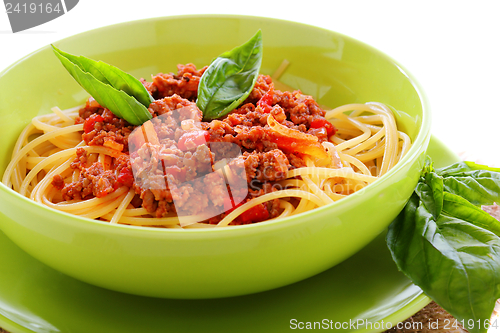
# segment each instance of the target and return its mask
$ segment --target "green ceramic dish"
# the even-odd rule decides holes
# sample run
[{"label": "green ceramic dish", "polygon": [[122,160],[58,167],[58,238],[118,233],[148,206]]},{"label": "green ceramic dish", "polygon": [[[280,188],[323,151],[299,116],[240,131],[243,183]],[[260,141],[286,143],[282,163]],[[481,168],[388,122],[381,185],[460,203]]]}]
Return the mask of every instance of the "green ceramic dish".
[{"label": "green ceramic dish", "polygon": [[[236,326],[239,333],[277,333],[290,331],[290,320],[295,318],[299,321],[321,321],[325,318],[340,324],[359,320],[374,324],[348,328],[345,332],[369,333],[385,331],[387,323],[394,325],[408,318],[429,303],[430,299],[398,270],[389,252],[382,234],[360,251],[340,264],[318,275],[288,286],[256,294],[236,297],[202,300],[177,300],[142,297],[110,291],[83,283],[47,267],[21,250],[0,232],[0,315],[0,327],[12,333],[45,333],[49,332],[98,333],[174,332],[181,333],[203,332],[234,333]],[[432,158],[437,168],[456,163],[460,159],[433,136],[426,151]],[[192,320],[195,311],[197,320]]]},{"label": "green ceramic dish", "polygon": [[[292,64],[281,79],[285,83],[315,97],[320,104],[333,107],[346,103],[376,101],[388,104],[397,110],[398,125],[412,137],[414,145],[402,161],[382,178],[362,191],[338,202],[294,217],[235,228],[211,230],[164,230],[112,225],[73,216],[43,207],[0,185],[0,210],[7,218],[0,220],[0,226],[5,234],[25,251],[49,266],[78,279],[101,287],[139,295],[174,298],[209,298],[248,294],[287,285],[319,273],[341,262],[365,246],[384,230],[405,204],[416,184],[430,136],[430,117],[426,99],[412,76],[393,60],[382,53],[360,42],[334,32],[291,22],[255,17],[211,15],[158,18],[115,25],[80,34],[55,43],[58,48],[74,54],[81,54],[110,63],[138,77],[149,78],[152,73],[175,71],[178,63],[194,62],[198,67],[207,64],[220,53],[244,42],[258,30],[262,29],[264,40],[264,58],[261,72],[271,74],[285,58]],[[47,46],[17,62],[0,74],[0,130],[4,147],[0,156],[0,174],[6,168],[16,136],[34,115],[47,113],[54,104],[64,109],[81,103],[87,95],[66,72]]]}]

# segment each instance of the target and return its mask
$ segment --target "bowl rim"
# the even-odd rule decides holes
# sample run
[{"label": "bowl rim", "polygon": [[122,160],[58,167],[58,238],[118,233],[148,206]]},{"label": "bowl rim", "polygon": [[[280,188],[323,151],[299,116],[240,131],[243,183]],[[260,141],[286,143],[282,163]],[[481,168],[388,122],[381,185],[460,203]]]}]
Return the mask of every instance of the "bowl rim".
[{"label": "bowl rim", "polygon": [[[50,44],[56,45],[83,35],[98,31],[102,32],[122,26],[158,21],[206,18],[229,18],[248,20],[256,20],[272,22],[280,22],[288,24],[298,25],[336,35],[368,50],[380,56],[396,67],[408,80],[417,93],[422,108],[421,123],[420,129],[407,154],[392,168],[385,174],[374,182],[363,189],[364,195],[368,195],[387,182],[391,180],[391,176],[401,170],[406,163],[417,158],[419,154],[419,147],[430,141],[431,133],[431,113],[428,99],[423,89],[418,81],[404,66],[387,54],[369,44],[339,32],[310,24],[290,20],[249,15],[229,14],[190,14],[186,15],[161,16],[127,21],[108,25],[84,31],[61,39]],[[13,195],[27,204],[33,209],[50,214],[54,213],[66,218],[73,219],[79,223],[86,223],[86,226],[93,226],[99,228],[110,228],[111,232],[120,230],[144,233],[165,234],[183,234],[187,235],[200,234],[217,234],[232,235],[236,233],[241,235],[250,231],[259,232],[271,230],[277,228],[285,228],[302,222],[303,218],[309,215],[324,212],[338,206],[338,202],[331,203],[296,215],[275,220],[263,221],[257,223],[219,228],[199,228],[187,229],[157,228],[120,224],[112,224],[106,222],[78,216],[51,208],[38,203],[18,193],[0,182],[0,190],[8,195]],[[50,43],[32,52],[17,60],[0,72],[0,78],[21,62],[49,48]],[[341,205],[347,206],[353,201],[359,200],[360,195],[350,195],[339,201]]]}]

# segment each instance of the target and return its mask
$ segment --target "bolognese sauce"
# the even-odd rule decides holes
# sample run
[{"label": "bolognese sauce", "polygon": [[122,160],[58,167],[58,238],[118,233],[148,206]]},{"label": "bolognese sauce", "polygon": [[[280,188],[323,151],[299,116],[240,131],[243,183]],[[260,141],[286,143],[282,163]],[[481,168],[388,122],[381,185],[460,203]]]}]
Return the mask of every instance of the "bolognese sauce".
[{"label": "bolognese sauce", "polygon": [[[129,137],[136,127],[119,118],[90,97],[74,122],[85,124],[82,138],[88,146],[102,146],[112,148],[130,157],[108,157],[104,165],[98,161],[90,162],[84,149],[79,149],[71,168],[80,170],[80,178],[65,184],[59,175],[53,177],[52,185],[61,191],[64,200],[85,199],[105,196],[122,186],[132,187],[136,193],[131,203],[134,207],[144,207],[152,216],[161,217],[182,210],[190,214],[200,214],[212,206],[221,207],[223,212],[210,218],[206,222],[215,224],[236,207],[251,199],[275,190],[273,183],[285,179],[288,170],[306,166],[300,149],[301,142],[280,137],[267,123],[270,115],[281,125],[295,131],[316,137],[319,144],[327,140],[329,136],[335,134],[336,128],[324,118],[325,112],[312,97],[297,91],[290,92],[275,89],[271,77],[267,75],[259,75],[253,90],[243,104],[224,118],[203,122],[203,114],[195,104],[198,83],[206,67],[199,70],[192,64],[178,65],[178,74],[158,74],[152,77],[151,83],[141,78],[142,83],[155,99],[148,108],[154,119],[161,116],[166,120],[154,125],[156,145],[149,145],[148,150],[157,149],[164,167],[163,174],[148,178],[148,184],[134,182],[131,160],[138,157],[142,143]],[[244,169],[246,190],[243,198],[232,189],[230,200],[222,200],[221,193],[228,190],[227,185],[213,169],[214,160],[218,160],[225,153],[217,143],[230,143],[239,147],[242,153],[228,164],[235,174]],[[244,224],[258,222],[276,217],[280,214],[279,200],[275,199],[251,208],[235,219],[232,224]],[[195,129],[178,126],[181,121],[189,127],[190,120]],[[168,174],[170,181],[165,189],[163,185]],[[233,202],[232,198],[239,198],[238,203]],[[200,175],[211,175],[200,179]],[[183,182],[204,182],[195,184]]]}]

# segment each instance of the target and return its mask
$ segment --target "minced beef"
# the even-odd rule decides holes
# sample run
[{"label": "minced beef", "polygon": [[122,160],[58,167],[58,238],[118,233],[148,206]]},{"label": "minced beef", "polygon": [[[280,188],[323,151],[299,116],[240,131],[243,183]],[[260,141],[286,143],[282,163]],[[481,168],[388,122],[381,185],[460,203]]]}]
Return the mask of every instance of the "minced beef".
[{"label": "minced beef", "polygon": [[155,99],[160,99],[171,96],[175,94],[179,95],[188,100],[195,101],[197,97],[198,86],[200,79],[207,67],[197,70],[195,64],[189,64],[185,65],[179,64],[177,74],[170,73],[166,74],[160,73],[152,77],[152,83],[148,83],[143,79],[143,83],[147,89]]},{"label": "minced beef", "polygon": [[[176,214],[180,216],[211,213],[206,222],[217,223],[231,210],[255,197],[274,191],[273,183],[286,178],[289,169],[306,166],[299,152],[281,150],[278,145],[279,139],[267,125],[269,114],[280,124],[294,130],[316,136],[319,143],[328,139],[325,127],[310,126],[315,119],[324,118],[325,112],[311,97],[303,94],[299,91],[285,92],[274,90],[271,77],[259,74],[255,87],[241,106],[223,118],[206,122],[202,121],[203,114],[195,104],[200,80],[207,66],[198,70],[193,64],[178,65],[178,73],[152,75],[152,81],[140,80],[154,98],[148,109],[154,118],[141,127],[133,126],[119,118],[90,98],[80,112],[75,123],[83,123],[85,131],[81,136],[88,146],[103,146],[117,151],[116,156],[112,157],[106,169],[98,161],[92,162],[85,149],[78,149],[76,158],[71,167],[80,171],[80,178],[66,185],[59,174],[53,177],[52,185],[62,191],[63,200],[84,199],[104,196],[123,186],[134,188],[136,195],[132,202],[135,207],[143,206],[152,216],[161,217]],[[235,220],[233,224],[254,223],[280,215],[279,200],[275,199],[259,205]]]}]

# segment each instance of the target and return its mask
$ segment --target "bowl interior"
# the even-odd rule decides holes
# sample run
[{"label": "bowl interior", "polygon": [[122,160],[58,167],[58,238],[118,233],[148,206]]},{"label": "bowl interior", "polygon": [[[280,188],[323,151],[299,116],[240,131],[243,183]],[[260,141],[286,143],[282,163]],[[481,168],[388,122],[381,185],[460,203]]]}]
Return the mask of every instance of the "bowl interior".
[{"label": "bowl interior", "polygon": [[[422,123],[422,99],[416,85],[400,67],[384,54],[364,44],[340,34],[297,23],[260,18],[231,16],[194,16],[145,20],[108,27],[81,34],[55,43],[62,50],[107,62],[139,78],[150,80],[152,74],[160,72],[176,72],[176,65],[191,62],[200,67],[208,64],[221,53],[243,43],[259,29],[263,30],[264,54],[261,73],[272,74],[285,58],[291,63],[279,80],[284,83],[316,98],[319,104],[332,108],[341,104],[375,101],[386,103],[399,111],[398,124],[415,140]],[[4,171],[9,159],[16,137],[33,116],[50,112],[51,107],[69,108],[83,102],[88,94],[70,77],[48,45],[21,60],[0,73],[0,127],[4,147],[0,153],[0,174]]]},{"label": "bowl interior", "polygon": [[[295,282],[318,273],[338,263],[358,251],[382,232],[402,208],[415,186],[430,136],[430,118],[425,98],[415,80],[391,58],[373,48],[353,39],[331,31],[292,22],[257,17],[207,15],[171,17],[143,20],[111,26],[83,33],[54,43],[61,50],[107,62],[139,78],[150,80],[151,76],[160,72],[177,72],[177,64],[193,63],[199,67],[207,65],[221,53],[247,41],[258,29],[262,29],[264,44],[262,74],[272,74],[286,58],[290,64],[279,81],[313,96],[319,104],[330,108],[349,103],[382,102],[394,108],[399,128],[411,135],[413,146],[401,162],[379,180],[362,191],[333,204],[284,219],[234,228],[183,230],[143,228],[103,223],[52,211],[16,194],[0,183],[0,210],[15,223],[0,220],[2,231],[27,252],[53,268],[89,283],[111,289],[149,296],[187,298],[232,296],[267,290]],[[50,112],[51,107],[70,108],[84,102],[88,95],[65,70],[53,53],[51,47],[47,46],[27,56],[0,73],[0,126],[3,148],[0,152],[0,175],[5,170],[18,135],[34,116]],[[206,278],[201,284],[198,277],[202,275]]]}]

